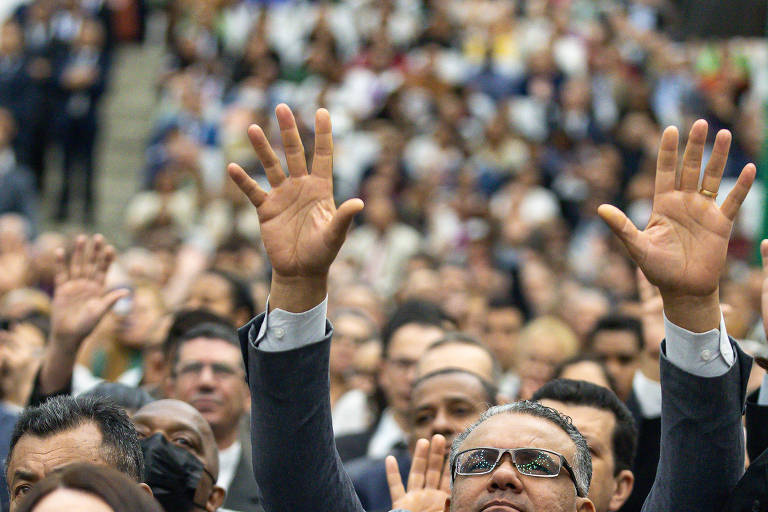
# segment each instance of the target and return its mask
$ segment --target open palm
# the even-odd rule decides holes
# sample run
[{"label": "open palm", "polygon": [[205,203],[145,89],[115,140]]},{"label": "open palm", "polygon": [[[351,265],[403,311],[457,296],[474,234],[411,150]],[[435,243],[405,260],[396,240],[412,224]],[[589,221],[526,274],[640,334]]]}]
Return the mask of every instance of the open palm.
[{"label": "open palm", "polygon": [[287,105],[281,104],[276,109],[289,175],[285,175],[278,159],[260,127],[253,125],[248,131],[251,142],[263,166],[272,189],[268,194],[236,164],[230,164],[228,171],[233,180],[257,209],[261,227],[262,240],[275,273],[283,277],[311,278],[324,276],[340,249],[353,216],[362,209],[362,201],[355,199],[346,201],[337,209],[333,200],[332,169],[333,148],[330,117],[325,109],[318,110],[315,121],[315,151],[311,174],[308,173],[303,147],[293,115]]},{"label": "open palm", "polygon": [[[677,157],[678,135],[676,128],[667,128],[663,133],[659,152],[652,215],[644,231],[639,231],[621,211],[611,205],[601,205],[598,212],[624,244],[631,256],[651,283],[659,288],[663,295],[705,296],[715,292],[725,265],[728,243],[735,217],[755,177],[755,166],[749,163],[743,170],[736,185],[719,208],[713,198],[699,191],[699,177],[707,130],[707,123],[700,119],[692,127],[683,159],[682,168],[677,179]],[[729,132],[723,130],[717,134],[711,158],[706,167],[700,189],[716,194],[727,158],[731,137]]]}]

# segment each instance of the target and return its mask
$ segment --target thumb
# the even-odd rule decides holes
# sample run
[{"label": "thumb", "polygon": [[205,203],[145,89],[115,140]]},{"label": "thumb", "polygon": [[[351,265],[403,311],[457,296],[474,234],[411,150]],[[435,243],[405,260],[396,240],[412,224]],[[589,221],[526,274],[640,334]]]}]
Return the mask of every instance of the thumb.
[{"label": "thumb", "polygon": [[99,317],[103,316],[110,309],[111,309],[118,300],[127,296],[131,293],[128,289],[123,288],[110,291],[100,298],[98,304],[98,309],[97,307]]},{"label": "thumb", "polygon": [[639,244],[639,238],[640,232],[634,225],[630,219],[620,210],[612,205],[603,204],[598,207],[597,213],[602,219],[622,242],[628,251],[630,255],[637,263],[641,255],[641,250]]},{"label": "thumb", "polygon": [[339,206],[332,219],[330,225],[330,229],[329,233],[331,238],[328,242],[329,246],[338,251],[343,243],[350,225],[355,215],[363,210],[364,204],[360,198],[354,198],[346,201]]}]

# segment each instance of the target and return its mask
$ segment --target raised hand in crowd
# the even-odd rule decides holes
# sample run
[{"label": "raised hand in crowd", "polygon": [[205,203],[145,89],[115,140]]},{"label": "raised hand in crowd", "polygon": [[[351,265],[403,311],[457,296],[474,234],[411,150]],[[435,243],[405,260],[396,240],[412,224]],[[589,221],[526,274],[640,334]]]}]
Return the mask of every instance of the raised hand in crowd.
[{"label": "raised hand in crowd", "polygon": [[363,204],[360,199],[347,200],[337,208],[333,197],[332,166],[333,146],[330,115],[326,109],[318,109],[315,120],[315,148],[311,171],[308,172],[304,149],[293,114],[287,105],[281,104],[276,109],[288,170],[288,177],[284,172],[279,160],[261,128],[253,124],[248,130],[248,136],[264,168],[272,190],[267,192],[238,165],[233,163],[228,166],[229,175],[256,208],[259,216],[262,240],[273,268],[269,309],[279,308],[291,312],[306,311],[323,301],[327,293],[327,276],[329,268],[343,243],[353,216],[362,210]]},{"label": "raised hand in crowd", "polygon": [[62,248],[57,253],[57,268],[55,278],[55,287],[51,310],[51,331],[49,343],[40,372],[40,389],[42,393],[49,393],[65,388],[71,377],[77,352],[83,342],[115,303],[129,293],[127,289],[105,290],[105,276],[115,256],[114,248],[106,243],[102,235],[97,234],[90,238],[81,235],[76,239],[71,257],[67,260],[65,252]]},{"label": "raised hand in crowd", "polygon": [[385,461],[387,481],[389,488],[393,509],[401,509],[413,512],[441,512],[445,510],[446,501],[450,495],[450,471],[445,460],[446,452],[446,438],[438,434],[432,437],[431,442],[425,439],[419,439],[415,447],[407,484],[407,492],[402,481],[397,462],[394,456],[388,456]]},{"label": "raised hand in crowd", "polygon": [[677,172],[678,152],[678,130],[670,126],[663,132],[658,157],[652,213],[648,224],[642,232],[616,207],[604,204],[599,207],[598,213],[620,239],[649,282],[658,288],[663,299],[665,315],[673,323],[694,332],[704,332],[718,327],[720,318],[719,297],[719,280],[725,266],[728,244],[735,217],[755,178],[756,170],[754,164],[746,164],[734,186],[720,207],[715,201],[731,142],[731,134],[726,130],[718,131],[710,160],[706,166],[700,188],[699,178],[707,131],[707,122],[698,119],[692,126],[683,159],[681,171]]}]

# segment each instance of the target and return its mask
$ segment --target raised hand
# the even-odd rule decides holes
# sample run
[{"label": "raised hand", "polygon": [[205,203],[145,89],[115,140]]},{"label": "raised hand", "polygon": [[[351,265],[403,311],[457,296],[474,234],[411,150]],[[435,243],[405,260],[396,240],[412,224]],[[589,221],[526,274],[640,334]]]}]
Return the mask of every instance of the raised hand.
[{"label": "raised hand", "polygon": [[[678,133],[676,128],[670,126],[663,132],[658,156],[653,207],[649,223],[643,231],[638,230],[621,211],[611,205],[601,205],[597,212],[622,241],[631,256],[651,283],[660,289],[668,319],[680,325],[699,332],[716,327],[719,322],[719,311],[715,314],[720,276],[725,266],[728,243],[735,217],[755,178],[756,170],[754,164],[747,164],[742,171],[735,186],[719,208],[715,200],[727,158],[731,139],[731,133],[723,129],[717,134],[711,158],[706,166],[700,189],[699,178],[707,131],[707,122],[698,119],[692,126],[683,158],[681,171],[677,171],[678,149]],[[697,318],[690,318],[690,312],[701,307],[707,309]]]},{"label": "raised hand", "polygon": [[231,178],[257,209],[261,227],[261,237],[273,269],[270,306],[293,311],[304,311],[324,299],[328,270],[342,245],[352,219],[363,207],[361,199],[350,199],[336,208],[333,197],[332,174],[333,145],[330,116],[326,109],[318,109],[315,120],[315,148],[311,173],[308,173],[303,146],[293,114],[283,103],[275,109],[280,130],[288,168],[288,177],[283,171],[280,162],[261,128],[255,124],[249,127],[248,136],[265,170],[266,176],[272,188],[266,193],[238,164],[229,164],[228,171]]},{"label": "raised hand", "polygon": [[432,437],[431,443],[425,439],[420,439],[416,445],[407,485],[407,492],[402,482],[396,459],[392,456],[388,456],[385,461],[387,481],[389,486],[393,509],[404,509],[413,512],[441,512],[445,510],[446,501],[449,497],[450,489],[450,471],[446,466],[445,458],[446,442],[445,438],[439,434]]},{"label": "raised hand", "polygon": [[59,249],[56,254],[55,290],[52,302],[51,327],[51,340],[76,352],[83,340],[89,335],[115,302],[129,293],[126,289],[105,291],[105,279],[106,273],[115,256],[113,247],[106,244],[103,237],[98,234],[89,240],[84,236],[79,236],[76,240],[72,255],[68,263],[63,249]]}]

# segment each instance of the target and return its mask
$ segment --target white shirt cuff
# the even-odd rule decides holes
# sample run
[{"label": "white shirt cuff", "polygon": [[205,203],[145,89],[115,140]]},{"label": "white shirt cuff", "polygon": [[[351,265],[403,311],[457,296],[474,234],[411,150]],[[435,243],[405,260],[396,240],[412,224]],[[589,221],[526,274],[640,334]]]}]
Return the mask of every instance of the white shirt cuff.
[{"label": "white shirt cuff", "polygon": [[[253,346],[260,350],[268,352],[274,352],[294,350],[320,341],[325,337],[325,333],[328,299],[327,295],[322,302],[308,311],[300,313],[292,313],[277,308],[266,314],[257,336],[251,336]],[[267,311],[269,311],[269,297],[267,303]]]},{"label": "white shirt cuff", "polygon": [[666,355],[669,361],[679,368],[687,372],[700,377],[715,377],[725,374],[735,362],[735,355],[726,331],[724,319],[721,312],[720,328],[701,333],[695,333],[675,325],[664,316],[665,333],[667,342],[666,347]]}]

